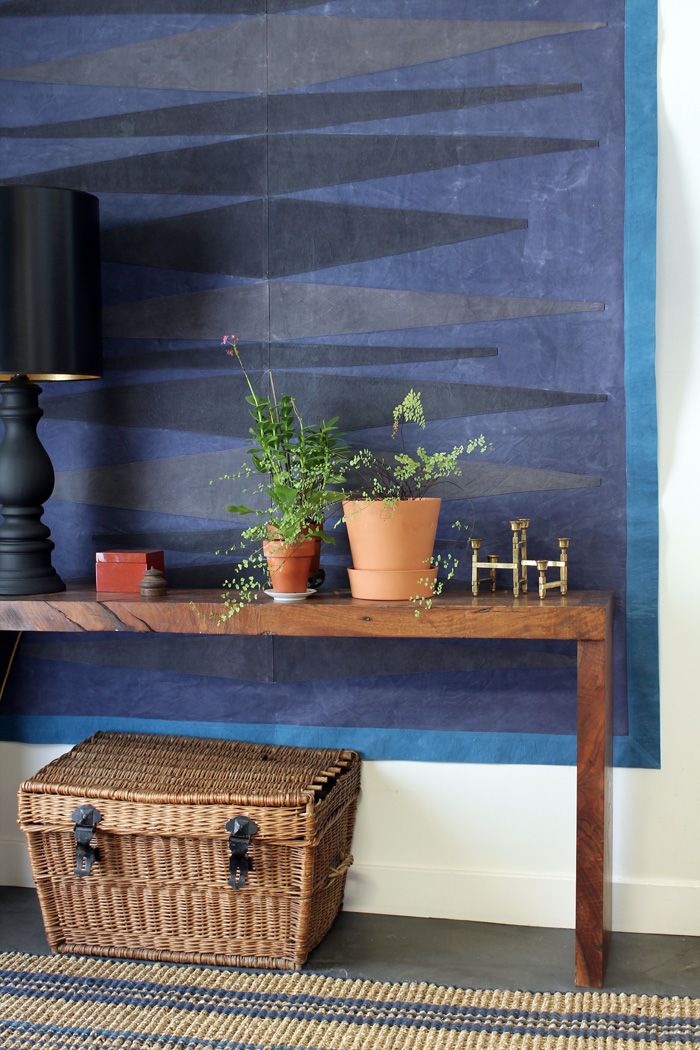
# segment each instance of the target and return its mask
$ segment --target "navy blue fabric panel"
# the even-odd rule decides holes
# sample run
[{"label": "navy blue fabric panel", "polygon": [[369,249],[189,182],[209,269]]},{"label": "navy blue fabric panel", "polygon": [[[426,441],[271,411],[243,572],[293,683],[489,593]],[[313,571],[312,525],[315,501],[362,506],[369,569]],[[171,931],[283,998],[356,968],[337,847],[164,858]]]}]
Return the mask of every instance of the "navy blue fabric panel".
[{"label": "navy blue fabric panel", "polygon": [[[401,675],[269,684],[231,681],[136,668],[119,668],[119,693],[114,689],[115,669],[88,665],[57,665],[50,661],[23,661],[16,677],[19,689],[4,709],[7,715],[59,715],[146,718],[169,717],[180,721],[294,723],[310,725],[429,729],[452,731],[487,731],[571,734],[575,732],[575,668],[506,671],[498,668],[490,672],[416,673],[407,678]],[[62,690],[46,691],[46,677],[62,677]],[[426,694],[439,696],[440,704],[437,712],[425,703]]]},{"label": "navy blue fabric panel", "polygon": [[[171,584],[217,587],[229,572],[220,550],[236,541],[243,523],[224,511],[238,493],[210,480],[236,469],[245,451],[245,415],[234,365],[218,347],[222,332],[239,332],[246,359],[259,380],[274,366],[277,382],[331,415],[340,404],[351,443],[385,449],[392,406],[402,391],[423,386],[433,418],[422,438],[428,449],[450,446],[483,432],[493,450],[466,465],[458,487],[444,491],[437,549],[462,556],[457,580],[468,578],[467,540],[450,526],[465,521],[489,553],[509,554],[511,517],[530,516],[530,553],[552,558],[560,535],[570,536],[570,585],[615,591],[615,751],[618,764],[658,765],[658,687],[655,648],[655,496],[645,479],[655,470],[653,429],[639,433],[640,412],[653,415],[653,319],[647,308],[654,219],[653,120],[638,118],[653,106],[655,19],[652,0],[532,0],[386,0],[338,0],[332,5],[230,0],[209,3],[64,0],[54,5],[13,2],[0,7],[0,176],[3,181],[52,182],[98,193],[104,230],[105,378],[94,383],[46,384],[41,432],[58,476],[45,516],[56,543],[55,566],[67,580],[91,579],[97,549],[163,547]],[[22,640],[3,703],[0,738],[67,741],[94,727],[192,727],[192,732],[304,743],[339,740],[373,757],[466,761],[574,762],[575,664],[571,646],[505,644],[411,645],[410,656],[392,643],[298,641],[293,652],[270,639],[174,648],[172,639],[88,639],[49,636]],[[337,544],[323,552],[329,586],[345,586],[350,554],[340,531]],[[625,73],[625,46],[637,57]]]}]

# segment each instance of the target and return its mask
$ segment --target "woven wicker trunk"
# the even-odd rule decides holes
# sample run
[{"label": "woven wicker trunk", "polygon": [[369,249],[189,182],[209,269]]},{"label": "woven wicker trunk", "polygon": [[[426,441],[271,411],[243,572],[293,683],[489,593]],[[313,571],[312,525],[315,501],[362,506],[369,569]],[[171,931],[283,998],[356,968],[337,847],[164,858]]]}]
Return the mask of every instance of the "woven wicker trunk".
[{"label": "woven wicker trunk", "polygon": [[[48,941],[59,952],[210,964],[297,969],[330,928],[342,904],[360,781],[360,759],[355,752],[257,745],[243,742],[100,732],[41,770],[19,788],[19,823],[25,833]],[[93,831],[82,832],[89,842],[80,855],[73,812],[84,806],[100,817]],[[228,834],[245,817],[257,827],[247,848]],[[230,859],[243,850],[239,863]]]}]

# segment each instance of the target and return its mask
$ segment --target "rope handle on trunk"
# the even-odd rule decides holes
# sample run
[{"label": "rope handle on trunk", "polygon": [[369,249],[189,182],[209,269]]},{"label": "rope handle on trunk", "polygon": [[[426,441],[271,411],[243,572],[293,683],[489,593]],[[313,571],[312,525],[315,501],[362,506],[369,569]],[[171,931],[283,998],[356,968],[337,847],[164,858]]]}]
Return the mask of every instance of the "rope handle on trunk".
[{"label": "rope handle on trunk", "polygon": [[336,864],[337,865],[331,867],[324,888],[328,888],[335,880],[343,876],[348,870],[352,864],[354,859],[352,854],[349,854]]}]

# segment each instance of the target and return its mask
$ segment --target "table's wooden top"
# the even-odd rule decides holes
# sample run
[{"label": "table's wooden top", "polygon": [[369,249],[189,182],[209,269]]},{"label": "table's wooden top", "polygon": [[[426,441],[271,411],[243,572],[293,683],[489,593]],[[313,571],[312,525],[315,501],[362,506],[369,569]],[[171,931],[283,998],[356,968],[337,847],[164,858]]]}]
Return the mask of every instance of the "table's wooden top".
[{"label": "table's wooden top", "polygon": [[171,590],[163,600],[147,600],[133,594],[96,593],[87,587],[70,587],[66,592],[54,595],[0,598],[0,630],[68,632],[126,631],[144,633],[224,634],[345,637],[387,637],[569,639],[603,640],[611,625],[613,594],[603,591],[572,591],[565,597],[551,591],[543,601],[534,592],[515,599],[507,592],[480,595],[476,598],[466,591],[452,590],[435,600],[432,608],[415,615],[415,607],[410,602],[389,602],[352,599],[347,592],[321,592],[304,601],[286,604],[276,603],[264,596],[228,619],[220,620],[226,609],[219,590]]}]

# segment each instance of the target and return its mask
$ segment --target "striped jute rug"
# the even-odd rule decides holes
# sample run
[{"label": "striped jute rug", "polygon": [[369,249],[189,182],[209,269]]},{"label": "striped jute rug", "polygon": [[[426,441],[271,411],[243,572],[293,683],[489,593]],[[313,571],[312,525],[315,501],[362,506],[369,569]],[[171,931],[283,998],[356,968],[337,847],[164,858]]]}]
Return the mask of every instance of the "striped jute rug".
[{"label": "striped jute rug", "polygon": [[236,971],[60,957],[1,954],[0,1047],[15,1050],[90,1048],[201,1050],[405,1050],[451,1050],[464,1047],[524,1050],[590,1050],[594,1047],[668,1048],[700,1044],[700,999],[595,993],[540,993],[447,988],[424,983],[392,984],[336,979],[310,974]]}]

